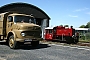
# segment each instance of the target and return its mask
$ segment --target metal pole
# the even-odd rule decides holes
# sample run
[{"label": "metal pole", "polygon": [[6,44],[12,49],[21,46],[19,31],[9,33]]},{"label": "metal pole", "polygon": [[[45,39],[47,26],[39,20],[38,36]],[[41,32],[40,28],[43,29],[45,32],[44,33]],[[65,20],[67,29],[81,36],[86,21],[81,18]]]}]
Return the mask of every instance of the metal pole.
[{"label": "metal pole", "polygon": [[62,35],[62,42],[63,40],[63,33]]}]

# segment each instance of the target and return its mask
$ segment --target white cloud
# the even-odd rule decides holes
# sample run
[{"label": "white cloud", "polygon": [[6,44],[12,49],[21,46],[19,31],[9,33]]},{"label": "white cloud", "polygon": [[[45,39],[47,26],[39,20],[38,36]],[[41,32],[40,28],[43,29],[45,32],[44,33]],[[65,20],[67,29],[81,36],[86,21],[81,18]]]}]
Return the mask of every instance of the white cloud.
[{"label": "white cloud", "polygon": [[72,17],[77,18],[79,16],[69,15],[69,17]]},{"label": "white cloud", "polygon": [[74,12],[84,11],[90,8],[84,8],[82,9],[76,9]]}]

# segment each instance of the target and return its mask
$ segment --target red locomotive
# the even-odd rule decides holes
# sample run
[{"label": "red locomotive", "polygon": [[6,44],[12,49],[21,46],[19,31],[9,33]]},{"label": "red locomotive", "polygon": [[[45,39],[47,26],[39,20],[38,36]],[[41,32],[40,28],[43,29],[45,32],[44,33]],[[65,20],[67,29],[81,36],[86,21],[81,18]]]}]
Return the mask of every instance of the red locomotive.
[{"label": "red locomotive", "polygon": [[61,26],[55,26],[57,27],[49,28],[45,28],[45,39],[48,40],[55,40],[66,41],[68,43],[78,43],[79,39],[79,33],[75,33],[75,29],[71,26],[70,28],[68,27],[69,28]]}]

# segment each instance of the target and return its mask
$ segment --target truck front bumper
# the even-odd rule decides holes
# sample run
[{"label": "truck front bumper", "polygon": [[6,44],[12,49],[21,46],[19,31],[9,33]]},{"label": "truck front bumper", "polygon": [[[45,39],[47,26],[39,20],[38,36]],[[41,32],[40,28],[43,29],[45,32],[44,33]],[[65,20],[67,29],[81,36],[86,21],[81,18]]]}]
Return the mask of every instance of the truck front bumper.
[{"label": "truck front bumper", "polygon": [[35,38],[37,39],[33,38],[35,39],[27,38],[21,39],[17,38],[16,41],[21,42],[29,42],[36,41],[40,41],[44,39],[41,38]]}]

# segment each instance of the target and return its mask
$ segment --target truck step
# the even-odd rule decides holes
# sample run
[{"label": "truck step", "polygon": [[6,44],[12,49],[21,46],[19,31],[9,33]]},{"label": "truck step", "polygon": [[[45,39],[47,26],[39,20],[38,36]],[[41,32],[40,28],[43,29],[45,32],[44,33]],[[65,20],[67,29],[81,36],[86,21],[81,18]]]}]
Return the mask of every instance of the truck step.
[{"label": "truck step", "polygon": [[1,41],[4,40],[4,35],[0,35],[0,39]]}]

